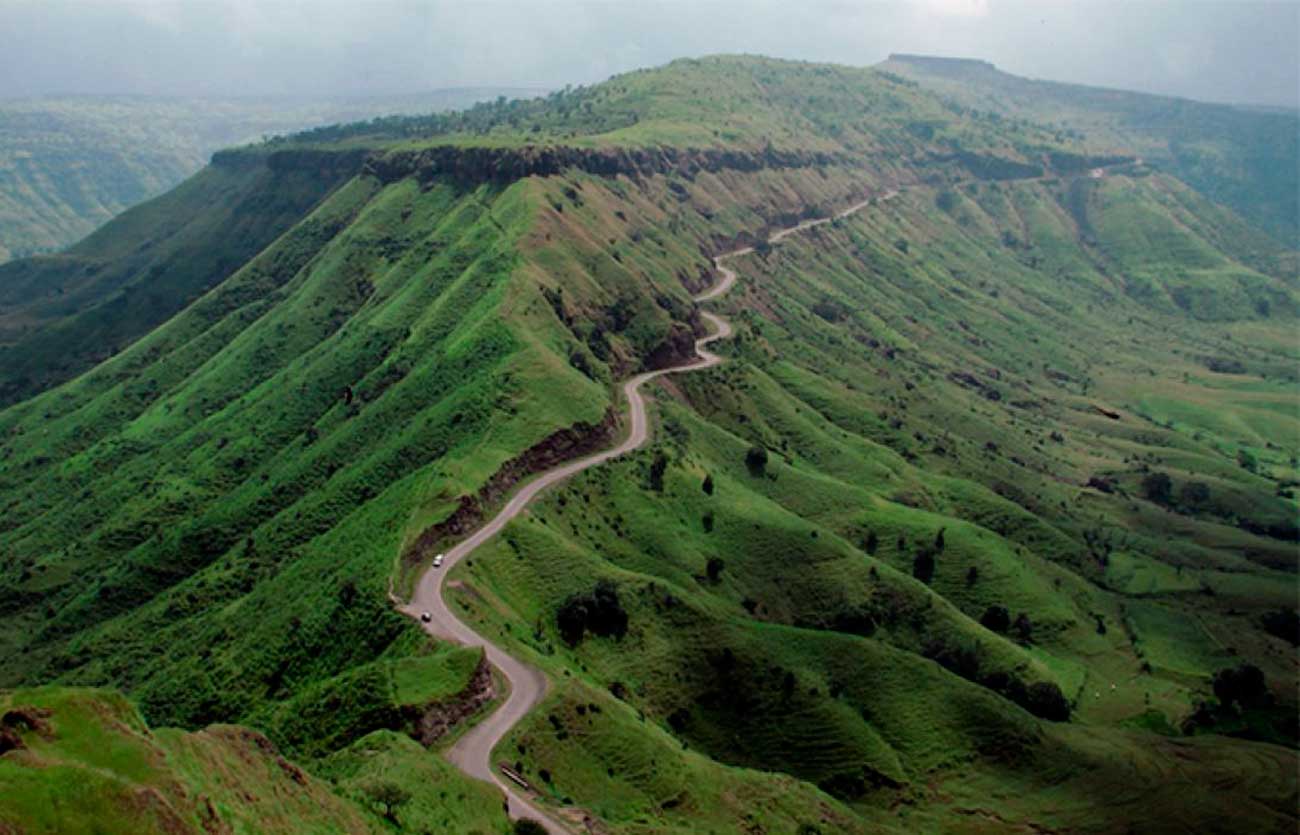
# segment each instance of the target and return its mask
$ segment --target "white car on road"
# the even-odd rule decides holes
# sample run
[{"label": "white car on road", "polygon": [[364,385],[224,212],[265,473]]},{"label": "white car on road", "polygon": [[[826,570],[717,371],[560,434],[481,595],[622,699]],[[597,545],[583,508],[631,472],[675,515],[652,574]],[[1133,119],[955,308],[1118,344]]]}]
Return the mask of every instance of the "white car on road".
[{"label": "white car on road", "polygon": [[443,563],[444,559],[444,554],[440,553],[435,556],[432,564],[434,568],[440,568]]}]

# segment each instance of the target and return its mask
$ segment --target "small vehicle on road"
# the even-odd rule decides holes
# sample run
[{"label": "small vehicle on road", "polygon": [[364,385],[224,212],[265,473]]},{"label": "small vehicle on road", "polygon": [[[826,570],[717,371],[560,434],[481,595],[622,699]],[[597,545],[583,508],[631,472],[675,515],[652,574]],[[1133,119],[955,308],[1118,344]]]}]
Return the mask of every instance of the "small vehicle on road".
[{"label": "small vehicle on road", "polygon": [[444,559],[444,554],[440,553],[435,556],[433,563],[433,568],[440,568],[443,563]]},{"label": "small vehicle on road", "polygon": [[421,613],[420,618],[421,622],[428,623],[432,621],[432,617],[430,612],[425,611]]}]

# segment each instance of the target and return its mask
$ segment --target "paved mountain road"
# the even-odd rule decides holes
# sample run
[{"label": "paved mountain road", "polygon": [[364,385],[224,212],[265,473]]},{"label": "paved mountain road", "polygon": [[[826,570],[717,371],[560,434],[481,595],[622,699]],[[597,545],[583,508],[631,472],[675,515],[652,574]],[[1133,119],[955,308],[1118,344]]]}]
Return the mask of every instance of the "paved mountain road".
[{"label": "paved mountain road", "polygon": [[[504,528],[543,490],[577,473],[639,448],[648,438],[648,418],[642,385],[660,376],[706,368],[719,364],[722,358],[708,350],[707,346],[732,334],[730,322],[712,313],[700,312],[713,331],[694,343],[698,358],[684,365],[638,374],[622,387],[628,406],[630,432],[616,447],[550,469],[524,484],[486,525],[446,552],[441,569],[428,569],[420,578],[411,601],[400,610],[415,618],[428,611],[432,619],[421,626],[432,635],[471,647],[483,647],[487,659],[507,680],[511,689],[505,701],[492,714],[461,737],[451,748],[448,758],[469,776],[496,784],[504,793],[511,818],[529,817],[540,821],[552,835],[566,835],[570,830],[546,814],[492,766],[492,750],[523,717],[544,698],[548,685],[545,675],[515,658],[470,628],[454,614],[442,595],[446,577],[455,565]],[[722,261],[754,251],[750,246],[715,257],[714,263],[722,279],[694,299],[705,303],[726,293],[738,279],[734,271],[723,265]],[[773,244],[792,234],[845,217],[873,204],[872,198],[851,206],[832,217],[809,220],[775,233],[768,240]],[[881,201],[891,199],[899,192],[891,190],[880,196]]]}]

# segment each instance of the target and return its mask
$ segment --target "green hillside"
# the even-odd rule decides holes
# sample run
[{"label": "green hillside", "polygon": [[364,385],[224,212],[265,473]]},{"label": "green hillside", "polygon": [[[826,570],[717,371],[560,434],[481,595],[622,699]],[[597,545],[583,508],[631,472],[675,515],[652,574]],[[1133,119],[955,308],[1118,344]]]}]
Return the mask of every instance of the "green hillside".
[{"label": "green hillside", "polygon": [[[1243,303],[1240,323],[1205,325],[1176,306],[1131,293],[1098,269],[1125,255],[1118,240],[1107,258],[1078,240],[1069,208],[1073,182],[1068,180],[911,190],[901,198],[736,263],[744,282],[723,305],[742,326],[729,365],[682,379],[665,392],[657,444],[627,461],[584,474],[506,532],[466,574],[464,603],[484,627],[566,683],[555,701],[517,736],[527,774],[549,774],[555,798],[574,797],[603,767],[633,783],[633,793],[606,776],[595,793],[603,819],[629,827],[647,817],[687,832],[727,791],[680,755],[667,767],[653,737],[633,750],[605,714],[640,716],[717,761],[800,777],[845,802],[871,824],[944,829],[955,810],[1071,831],[1108,828],[1105,808],[1082,800],[1099,770],[1149,802],[1124,820],[1159,832],[1172,810],[1204,820],[1235,812],[1226,793],[1191,805],[1167,779],[1161,756],[1180,756],[1188,782],[1263,780],[1294,765],[1294,752],[1220,739],[1146,758],[1152,727],[1174,733],[1208,695],[1211,676],[1248,658],[1262,667],[1285,708],[1257,709],[1250,737],[1294,746],[1293,649],[1262,626],[1271,612],[1294,605],[1294,503],[1287,489],[1296,453],[1275,440],[1296,437],[1294,376],[1269,387],[1262,376],[1285,373],[1293,319],[1266,325]],[[1113,177],[1096,184],[1088,215],[1100,227],[1109,203],[1139,202],[1125,233],[1168,234],[1164,200],[1198,200],[1170,179]],[[630,625],[618,641],[590,637],[570,649],[552,613],[603,579],[615,584]],[[1212,418],[1198,402],[1223,411],[1235,382],[1204,364],[1231,345],[1250,332],[1263,398]],[[1089,737],[1032,720],[1041,704],[1020,696],[1039,681],[1059,686]],[[1282,831],[1295,821],[1284,801],[1296,788],[1288,778],[1251,818],[1258,829]],[[990,800],[988,778],[972,778],[971,762],[987,762],[1021,789]],[[1171,499],[1151,501],[1141,483],[1154,472],[1171,477]],[[1181,404],[1187,424],[1151,413],[1156,391]],[[755,444],[770,450],[761,474],[746,463]],[[1237,462],[1240,449],[1271,461],[1251,472]],[[1006,611],[1002,627],[986,625],[995,606]],[[1043,803],[1048,788],[1072,800]],[[1294,293],[1261,278],[1291,303]],[[531,636],[511,626],[538,624]]]},{"label": "green hillside", "polygon": [[489,789],[470,782],[409,739],[384,731],[373,732],[314,769],[327,776],[317,778],[283,757],[265,736],[246,728],[219,724],[189,733],[170,728],[150,729],[136,709],[112,691],[49,687],[5,693],[0,699],[0,828],[21,833],[208,833],[212,832],[381,833],[400,825],[416,831],[425,826],[460,832],[503,832],[507,824]]},{"label": "green hillside", "polygon": [[1208,104],[1191,100],[1022,78],[1006,73],[983,61],[896,54],[878,68],[913,80],[949,100],[977,111],[981,118],[1028,120],[1051,128],[1098,153],[1122,147],[1165,169],[1207,196],[1230,207],[1286,245],[1293,247],[1300,238],[1300,172],[1295,164],[1300,144],[1300,113]]},{"label": "green hillside", "polygon": [[[475,655],[433,644],[392,606],[433,553],[460,539],[530,473],[610,442],[619,429],[618,384],[635,371],[682,362],[704,326],[691,294],[715,280],[712,256],[749,242],[758,250],[731,261],[741,281],[713,306],[736,326],[724,365],[655,384],[652,445],[555,488],[452,574],[451,598],[476,628],[548,673],[553,690],[493,757],[521,772],[556,815],[610,833],[1212,830],[1229,815],[1244,831],[1293,831],[1296,825],[1295,484],[1300,481],[1294,253],[1171,173],[1131,161],[1145,149],[1087,145],[1054,128],[978,115],[889,72],[745,57],[676,62],[530,102],[496,102],[458,114],[348,125],[226,152],[178,190],[127,213],[65,255],[0,267],[0,299],[24,300],[4,325],[0,445],[0,687],[108,685],[125,691],[152,724],[192,729],[237,722],[263,733],[363,822],[420,832],[451,816],[503,832],[498,800],[419,747],[411,710],[478,691]],[[379,773],[411,795],[393,822],[357,798]],[[767,245],[770,231],[871,199],[859,213]],[[412,785],[437,779],[458,788],[425,795]],[[56,286],[68,301],[30,300]]]},{"label": "green hillside", "polygon": [[457,109],[501,95],[535,95],[537,91],[488,88],[434,90],[422,95],[330,100],[287,98],[195,99],[118,96],[64,96],[0,101],[0,261],[58,250],[74,243],[125,209],[167,191],[202,168],[214,150],[304,128],[392,115]]}]

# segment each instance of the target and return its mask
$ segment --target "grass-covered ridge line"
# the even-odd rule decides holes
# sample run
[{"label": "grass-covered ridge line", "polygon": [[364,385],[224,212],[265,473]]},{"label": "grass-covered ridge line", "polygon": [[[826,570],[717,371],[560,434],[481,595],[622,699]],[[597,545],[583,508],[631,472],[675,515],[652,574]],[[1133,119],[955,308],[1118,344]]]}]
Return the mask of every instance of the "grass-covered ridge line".
[{"label": "grass-covered ridge line", "polygon": [[261,149],[320,147],[409,149],[445,145],[466,148],[510,148],[532,145],[589,148],[723,148],[759,151],[767,148],[859,154],[907,152],[923,141],[951,151],[987,150],[1010,156],[1030,151],[1070,150],[1051,133],[1029,124],[993,127],[966,118],[934,96],[918,92],[913,85],[872,69],[780,60],[748,55],[722,55],[675,61],[665,66],[621,74],[597,85],[561,90],[537,99],[485,102],[462,112],[334,126],[270,140]]}]

